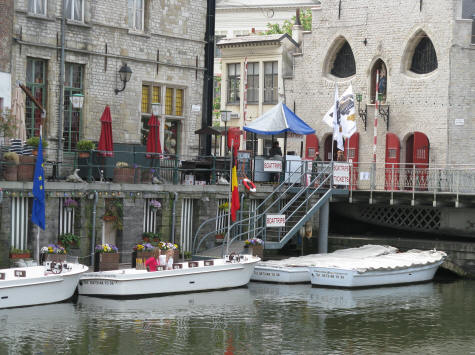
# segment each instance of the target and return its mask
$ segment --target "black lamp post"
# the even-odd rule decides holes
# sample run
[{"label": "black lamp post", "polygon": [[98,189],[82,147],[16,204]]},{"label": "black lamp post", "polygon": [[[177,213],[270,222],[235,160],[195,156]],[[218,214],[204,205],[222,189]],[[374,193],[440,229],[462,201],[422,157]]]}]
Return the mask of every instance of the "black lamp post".
[{"label": "black lamp post", "polygon": [[362,94],[358,93],[355,94],[358,104],[358,113],[364,124],[364,128],[366,132],[367,124],[367,105],[365,105],[365,109],[364,110],[360,108],[360,106],[362,99]]},{"label": "black lamp post", "polygon": [[132,70],[129,68],[125,62],[119,70],[120,79],[123,83],[123,85],[122,89],[115,89],[115,93],[116,95],[124,90],[126,86],[126,84],[130,79],[132,74]]}]

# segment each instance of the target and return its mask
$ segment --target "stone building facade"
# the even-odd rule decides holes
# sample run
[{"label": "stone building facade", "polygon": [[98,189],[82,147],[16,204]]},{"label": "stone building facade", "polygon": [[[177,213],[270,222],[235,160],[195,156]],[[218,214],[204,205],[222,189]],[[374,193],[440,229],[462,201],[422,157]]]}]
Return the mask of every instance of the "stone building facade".
[{"label": "stone building facade", "polygon": [[[79,0],[20,0],[14,2],[12,61],[12,82],[19,80],[27,85],[43,102],[47,110],[44,134],[50,145],[50,160],[55,160],[59,134],[63,136],[65,152],[74,151],[77,140],[84,139],[98,141],[100,133],[100,118],[107,104],[111,109],[114,144],[143,145],[143,134],[147,131],[146,123],[151,113],[151,102],[162,102],[161,129],[161,142],[166,153],[187,155],[198,153],[198,138],[193,132],[200,127],[204,65],[204,54],[207,5],[206,1],[181,0],[173,2],[158,2],[147,0],[124,1],[114,0],[101,1]],[[65,68],[65,84],[64,115],[59,115],[61,40],[61,17],[64,2],[66,22],[64,34]],[[27,101],[27,123],[28,135],[38,134],[38,116],[34,109],[29,110]],[[114,90],[123,86],[118,71],[125,63],[132,71],[131,79],[126,85],[125,90],[116,94]],[[73,110],[68,99],[73,92],[85,94],[84,106],[80,112]]]},{"label": "stone building facade", "polygon": [[[336,83],[341,94],[351,84],[355,93],[361,93],[360,109],[367,109],[367,126],[365,130],[363,121],[357,113],[357,130],[359,137],[359,162],[371,162],[373,158],[374,123],[375,105],[374,101],[376,72],[386,71],[387,76],[382,108],[389,109],[389,126],[383,116],[378,114],[377,141],[377,163],[383,163],[387,157],[386,143],[389,136],[395,138],[400,163],[408,163],[417,158],[428,164],[475,164],[475,123],[473,113],[475,109],[473,90],[475,83],[475,49],[471,41],[472,33],[472,20],[462,18],[463,1],[411,1],[387,2],[382,9],[380,2],[375,0],[340,1],[328,0],[313,9],[312,32],[304,34],[302,53],[296,54],[294,77],[285,81],[287,104],[295,103],[296,113],[316,129],[316,149],[327,153],[331,146],[331,128],[322,122],[323,117],[333,104]],[[346,73],[341,67],[350,68]],[[415,142],[420,136],[423,141]]]}]

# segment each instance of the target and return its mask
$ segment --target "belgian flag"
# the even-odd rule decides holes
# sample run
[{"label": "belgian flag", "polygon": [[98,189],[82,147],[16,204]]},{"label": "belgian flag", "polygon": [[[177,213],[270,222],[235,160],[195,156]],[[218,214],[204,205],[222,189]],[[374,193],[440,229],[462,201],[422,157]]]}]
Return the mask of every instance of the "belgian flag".
[{"label": "belgian flag", "polygon": [[231,187],[232,191],[231,198],[231,205],[230,209],[231,213],[231,218],[233,222],[236,220],[236,214],[239,209],[240,209],[239,192],[238,188],[237,167],[237,148],[238,147],[234,146],[232,147],[233,151],[232,158],[233,164],[232,168]]}]

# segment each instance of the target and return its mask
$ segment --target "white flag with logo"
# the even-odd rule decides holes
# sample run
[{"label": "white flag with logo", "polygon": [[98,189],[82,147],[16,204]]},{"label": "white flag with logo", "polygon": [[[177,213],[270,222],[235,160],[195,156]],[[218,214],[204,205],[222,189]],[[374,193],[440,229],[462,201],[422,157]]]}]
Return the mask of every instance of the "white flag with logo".
[{"label": "white flag with logo", "polygon": [[344,146],[342,132],[341,119],[339,109],[338,88],[336,84],[335,86],[335,95],[334,102],[335,102],[333,107],[334,109],[332,114],[333,120],[333,140],[337,142],[337,147],[338,149],[343,151],[344,150]]},{"label": "white flag with logo", "polygon": [[[338,100],[339,113],[340,117],[340,122],[342,129],[342,135],[346,138],[351,137],[356,131],[355,100],[352,87],[351,84],[343,94]],[[333,128],[335,103],[330,109],[324,116],[323,121],[328,125]]]}]

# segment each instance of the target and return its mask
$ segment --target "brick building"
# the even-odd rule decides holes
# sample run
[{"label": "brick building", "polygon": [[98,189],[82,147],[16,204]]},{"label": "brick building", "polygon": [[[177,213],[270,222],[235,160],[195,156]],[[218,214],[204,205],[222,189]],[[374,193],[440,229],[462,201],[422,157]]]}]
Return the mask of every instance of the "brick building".
[{"label": "brick building", "polygon": [[[73,152],[79,139],[99,140],[100,118],[106,104],[111,107],[113,135],[116,150],[135,151],[137,147],[143,146],[152,102],[162,102],[161,129],[161,140],[165,153],[186,155],[198,153],[198,137],[192,132],[201,127],[202,102],[204,67],[204,56],[207,2],[186,0],[165,3],[146,0],[123,1],[115,0],[100,1],[78,0],[22,0],[14,2],[12,58],[12,82],[22,81],[46,107],[47,115],[43,132],[49,143],[48,160],[68,160],[68,152]],[[28,137],[38,134],[40,112],[27,100],[26,124]],[[62,35],[61,16],[63,9],[65,14],[64,43],[64,86],[60,85],[60,72]],[[123,85],[118,72],[125,63],[133,71],[124,91],[115,93],[115,89],[121,89]],[[72,109],[69,97],[77,92],[85,95],[83,110]],[[58,136],[63,138],[64,157],[57,154]],[[59,102],[61,87],[64,87],[64,108]]]},{"label": "brick building", "polygon": [[364,112],[357,116],[357,134],[350,142],[349,157],[361,162],[371,162],[373,158],[374,97],[377,73],[386,72],[382,109],[384,113],[389,109],[389,115],[379,115],[379,124],[377,128],[377,162],[381,163],[392,159],[398,163],[460,164],[475,163],[475,123],[474,119],[475,53],[472,39],[472,26],[473,2],[458,0],[386,2],[383,8],[380,1],[370,0],[347,1],[329,0],[313,8],[312,32],[304,34],[302,53],[295,54],[294,77],[285,81],[287,105],[295,105],[297,114],[316,129],[316,136],[307,138],[307,148],[320,150],[321,156],[327,158],[331,157],[331,129],[321,120],[333,103],[335,82],[339,87],[340,95],[351,83],[355,93],[360,93],[362,97],[360,105],[361,111],[367,109],[366,128],[363,120]]}]

